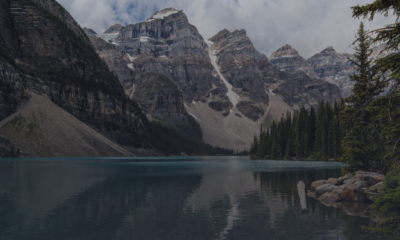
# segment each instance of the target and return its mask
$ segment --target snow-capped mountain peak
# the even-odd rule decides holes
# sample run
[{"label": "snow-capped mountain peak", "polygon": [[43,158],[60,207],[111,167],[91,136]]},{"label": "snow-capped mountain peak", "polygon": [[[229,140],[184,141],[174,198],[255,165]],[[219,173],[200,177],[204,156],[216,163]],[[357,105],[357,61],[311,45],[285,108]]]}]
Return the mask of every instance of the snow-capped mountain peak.
[{"label": "snow-capped mountain peak", "polygon": [[154,21],[152,20],[158,19],[162,19],[171,15],[179,12],[179,11],[171,7],[170,8],[166,8],[159,11],[156,11],[153,15],[153,16],[148,19],[147,18],[147,22]]}]

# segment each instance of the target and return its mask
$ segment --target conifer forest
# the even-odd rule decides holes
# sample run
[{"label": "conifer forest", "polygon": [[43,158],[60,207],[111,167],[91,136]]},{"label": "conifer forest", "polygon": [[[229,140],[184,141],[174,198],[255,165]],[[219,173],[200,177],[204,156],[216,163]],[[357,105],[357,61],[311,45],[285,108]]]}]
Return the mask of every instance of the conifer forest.
[{"label": "conifer forest", "polygon": [[340,105],[336,101],[333,106],[327,102],[320,101],[316,109],[312,106],[310,110],[305,109],[304,106],[299,110],[294,111],[293,113],[289,112],[278,121],[274,121],[269,129],[261,127],[259,137],[255,136],[251,149],[251,158],[281,159],[317,159],[322,160],[333,159],[337,159],[341,156],[340,145],[341,140],[339,118]]}]

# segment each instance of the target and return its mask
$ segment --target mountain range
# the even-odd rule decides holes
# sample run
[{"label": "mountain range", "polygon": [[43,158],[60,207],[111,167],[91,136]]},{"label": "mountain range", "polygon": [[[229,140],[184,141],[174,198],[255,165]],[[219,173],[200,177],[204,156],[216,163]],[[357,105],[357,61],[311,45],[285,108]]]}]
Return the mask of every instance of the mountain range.
[{"label": "mountain range", "polygon": [[[118,24],[109,27],[104,33],[98,34],[90,28],[81,28],[66,10],[54,0],[0,0],[0,133],[6,140],[0,142],[0,151],[18,148],[23,156],[133,156],[158,154],[152,150],[157,137],[151,123],[158,123],[171,129],[180,129],[177,135],[189,140],[191,131],[196,132],[196,138],[214,146],[237,150],[249,149],[254,135],[258,133],[262,123],[265,127],[289,111],[293,111],[304,105],[307,109],[323,100],[331,103],[348,94],[352,86],[347,75],[353,71],[347,58],[350,54],[340,54],[330,47],[306,60],[287,44],[268,57],[256,50],[244,29],[232,31],[222,30],[209,39],[204,39],[182,10],[167,8],[156,12],[145,21],[125,26]],[[167,146],[165,142],[156,146]]]},{"label": "mountain range", "polygon": [[[261,124],[267,125],[273,120],[279,118],[288,111],[292,111],[302,106],[309,107],[316,104],[321,100],[332,102],[338,99],[341,95],[338,87],[322,79],[315,79],[303,72],[283,71],[269,61],[268,57],[257,51],[244,30],[227,31],[226,28],[207,40],[202,37],[195,26],[191,25],[183,11],[179,11],[173,8],[168,8],[156,13],[145,21],[124,26],[118,24],[110,27],[103,34],[97,34],[92,29],[84,28],[97,52],[113,72],[117,74],[128,96],[139,103],[147,114],[162,117],[179,124],[185,124],[185,113],[192,115],[202,127],[204,142],[232,149],[249,149],[254,134],[258,132]],[[143,73],[151,72],[167,77],[175,86],[174,90],[143,88]]]},{"label": "mountain range", "polygon": [[[342,97],[346,97],[350,95],[354,84],[350,79],[349,75],[355,73],[354,64],[349,59],[354,60],[354,54],[342,53],[337,53],[334,48],[330,46],[306,60],[294,49],[289,45],[287,44],[271,54],[270,59],[271,63],[278,67],[280,70],[290,72],[295,72],[299,71],[304,72],[312,78],[324,80],[338,86],[340,90]],[[390,54],[390,52],[384,50],[384,44],[381,44],[372,48],[372,52],[370,58],[373,61],[386,56]]]}]

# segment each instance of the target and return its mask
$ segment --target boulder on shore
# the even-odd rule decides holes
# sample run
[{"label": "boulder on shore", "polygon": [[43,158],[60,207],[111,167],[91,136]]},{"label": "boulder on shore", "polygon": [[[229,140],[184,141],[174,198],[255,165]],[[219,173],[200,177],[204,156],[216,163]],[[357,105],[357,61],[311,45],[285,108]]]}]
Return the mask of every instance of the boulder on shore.
[{"label": "boulder on shore", "polygon": [[359,202],[364,202],[367,198],[363,192],[361,191],[359,187],[353,184],[349,185],[348,185],[344,188],[342,193],[341,194],[341,199],[342,201]]},{"label": "boulder on shore", "polygon": [[338,178],[339,185],[342,185],[345,180],[352,179],[353,177],[354,176],[350,173],[349,173],[344,176]]},{"label": "boulder on shore", "polygon": [[372,178],[376,178],[378,182],[380,180],[382,182],[385,176],[381,174],[373,172],[371,172],[360,170],[361,171],[357,171],[354,177],[360,181],[369,181],[371,177]]},{"label": "boulder on shore", "polygon": [[340,194],[339,194],[336,192],[326,192],[317,199],[325,205],[333,204],[340,201],[341,199]]},{"label": "boulder on shore", "polygon": [[344,202],[344,201],[360,203],[361,202],[369,202],[374,201],[374,196],[380,192],[384,185],[383,181],[385,178],[385,176],[381,174],[373,172],[361,171],[357,171],[354,176],[350,173],[338,178],[330,178],[327,180],[319,180],[312,182],[311,187],[311,192],[309,189],[307,192],[307,197],[313,197],[317,199],[322,203],[326,205],[331,205],[336,202]]},{"label": "boulder on shore", "polygon": [[382,188],[383,188],[384,184],[383,182],[380,182],[368,188],[368,192],[376,193],[380,193]]},{"label": "boulder on shore", "polygon": [[327,181],[325,180],[317,180],[319,181],[314,181],[311,185],[311,191],[315,191],[316,188],[327,183]]}]

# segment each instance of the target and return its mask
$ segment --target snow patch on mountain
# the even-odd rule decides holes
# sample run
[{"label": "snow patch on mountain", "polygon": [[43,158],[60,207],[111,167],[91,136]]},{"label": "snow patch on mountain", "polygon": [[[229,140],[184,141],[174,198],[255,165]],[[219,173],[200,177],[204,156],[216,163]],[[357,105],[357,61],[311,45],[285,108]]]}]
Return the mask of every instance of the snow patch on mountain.
[{"label": "snow patch on mountain", "polygon": [[127,55],[131,62],[132,62],[136,59],[138,58],[134,56],[133,57],[128,54]]},{"label": "snow patch on mountain", "polygon": [[112,40],[116,39],[119,35],[119,33],[111,33],[109,34],[97,34],[96,37],[100,38],[106,41],[111,43],[112,41]]},{"label": "snow patch on mountain", "polygon": [[140,37],[140,42],[148,42],[149,37],[148,37],[142,36],[144,37]]},{"label": "snow patch on mountain", "polygon": [[240,96],[233,91],[232,88],[233,88],[231,84],[226,80],[220,72],[219,67],[216,62],[216,50],[213,49],[213,42],[206,40],[205,42],[207,43],[208,47],[208,51],[211,62],[214,68],[226,86],[228,90],[227,95],[229,99],[232,103],[235,108],[237,104],[238,104]]},{"label": "snow patch on mountain", "polygon": [[132,63],[130,63],[126,65],[131,69],[134,70],[136,68],[134,68]]},{"label": "snow patch on mountain", "polygon": [[173,14],[178,13],[178,11],[176,10],[172,10],[174,11],[169,11],[165,13],[156,13],[158,14],[151,16],[155,19],[162,19]]},{"label": "snow patch on mountain", "polygon": [[146,22],[151,22],[157,19],[164,19],[166,17],[170,16],[170,15],[178,13],[179,11],[173,8],[167,8],[165,9],[164,9],[159,12],[155,12],[153,15],[153,16],[146,20]]}]

